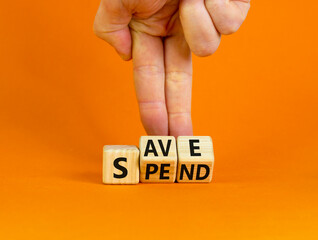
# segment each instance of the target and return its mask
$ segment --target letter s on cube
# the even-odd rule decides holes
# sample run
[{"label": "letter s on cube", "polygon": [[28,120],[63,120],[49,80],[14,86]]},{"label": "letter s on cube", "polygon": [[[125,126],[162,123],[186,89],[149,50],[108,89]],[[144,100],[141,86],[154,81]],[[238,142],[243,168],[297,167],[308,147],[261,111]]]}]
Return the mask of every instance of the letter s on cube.
[{"label": "letter s on cube", "polygon": [[130,145],[105,145],[103,149],[103,183],[108,184],[139,184],[139,150],[136,146]]}]

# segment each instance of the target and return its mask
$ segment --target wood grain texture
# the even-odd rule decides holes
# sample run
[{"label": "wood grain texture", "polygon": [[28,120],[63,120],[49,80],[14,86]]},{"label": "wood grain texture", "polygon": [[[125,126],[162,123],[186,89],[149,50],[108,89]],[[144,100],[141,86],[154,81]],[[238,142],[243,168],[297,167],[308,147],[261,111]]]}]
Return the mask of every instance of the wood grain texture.
[{"label": "wood grain texture", "polygon": [[178,159],[177,182],[211,182],[212,178],[213,168],[214,164],[214,160],[213,145],[211,137],[207,136],[179,136],[177,140]]},{"label": "wood grain texture", "polygon": [[176,177],[177,163],[177,155],[176,142],[174,136],[141,136],[139,145],[140,151],[140,181],[146,183],[146,182],[159,183],[171,183],[175,182]]},{"label": "wood grain texture", "polygon": [[136,146],[130,145],[105,145],[103,149],[103,183],[108,184],[139,184],[139,150]]}]

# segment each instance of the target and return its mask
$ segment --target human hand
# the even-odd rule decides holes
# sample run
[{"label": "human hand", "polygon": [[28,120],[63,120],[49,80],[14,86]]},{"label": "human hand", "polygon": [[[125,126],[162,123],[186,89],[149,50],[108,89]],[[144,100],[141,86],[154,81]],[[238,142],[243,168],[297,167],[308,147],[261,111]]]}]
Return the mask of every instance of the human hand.
[{"label": "human hand", "polygon": [[207,56],[213,54],[219,46],[221,34],[230,34],[236,31],[245,19],[250,5],[248,0],[111,0],[101,0],[94,24],[94,31],[96,35],[112,45],[121,57],[125,60],[133,59],[135,88],[142,122],[145,129],[149,135],[172,135],[176,137],[180,135],[188,136],[193,134],[191,112],[192,67],[191,52],[199,56]]}]

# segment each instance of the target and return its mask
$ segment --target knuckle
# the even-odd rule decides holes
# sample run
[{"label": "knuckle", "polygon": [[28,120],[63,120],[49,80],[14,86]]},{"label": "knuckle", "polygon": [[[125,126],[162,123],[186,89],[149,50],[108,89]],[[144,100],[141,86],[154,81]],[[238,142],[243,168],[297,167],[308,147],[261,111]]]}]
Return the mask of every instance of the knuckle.
[{"label": "knuckle", "polygon": [[140,99],[138,100],[139,104],[139,107],[141,111],[153,110],[157,109],[161,109],[165,108],[165,101],[163,100],[157,99],[159,100],[146,100]]},{"label": "knuckle", "polygon": [[140,74],[153,76],[162,75],[164,74],[164,72],[163,68],[156,65],[139,65],[134,67],[134,71]]},{"label": "knuckle", "polygon": [[179,83],[187,83],[187,82],[192,80],[192,72],[182,71],[166,71],[166,81],[170,82]]},{"label": "knuckle", "polygon": [[100,22],[96,16],[94,23],[93,24],[93,31],[96,36],[102,39],[106,40],[106,36],[109,32],[105,26],[105,25]]},{"label": "knuckle", "polygon": [[102,34],[102,31],[100,25],[96,23],[96,20],[93,25],[93,31],[96,36],[101,38]]},{"label": "knuckle", "polygon": [[238,30],[243,22],[246,16],[240,7],[238,7],[235,3],[222,0],[211,0],[205,2],[207,8],[211,15],[216,28],[217,28],[218,32],[224,35],[232,34]]},{"label": "knuckle", "polygon": [[203,43],[193,47],[192,52],[196,55],[200,57],[204,57],[209,56],[215,53],[218,48],[219,44],[219,40],[218,42],[213,42],[215,41],[211,42]]},{"label": "knuckle", "polygon": [[243,20],[241,17],[237,16],[232,16],[234,17],[229,17],[222,21],[217,28],[220,33],[226,35],[234,33],[238,30],[241,25],[243,21]]}]

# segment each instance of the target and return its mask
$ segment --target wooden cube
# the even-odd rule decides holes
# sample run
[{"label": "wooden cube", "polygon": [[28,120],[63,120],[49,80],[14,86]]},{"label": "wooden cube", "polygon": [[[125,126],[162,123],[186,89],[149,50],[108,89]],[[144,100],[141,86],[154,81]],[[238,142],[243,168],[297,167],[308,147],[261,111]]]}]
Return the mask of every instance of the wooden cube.
[{"label": "wooden cube", "polygon": [[213,146],[211,137],[207,136],[179,136],[177,140],[178,158],[177,182],[211,182],[214,162]]},{"label": "wooden cube", "polygon": [[161,183],[171,183],[175,182],[176,177],[177,161],[177,157],[176,142],[174,136],[142,136],[140,139],[139,149],[140,147],[140,181],[146,183],[146,182]]},{"label": "wooden cube", "polygon": [[103,183],[108,184],[135,184],[139,183],[139,150],[136,146],[130,145],[106,145],[103,149]]}]

